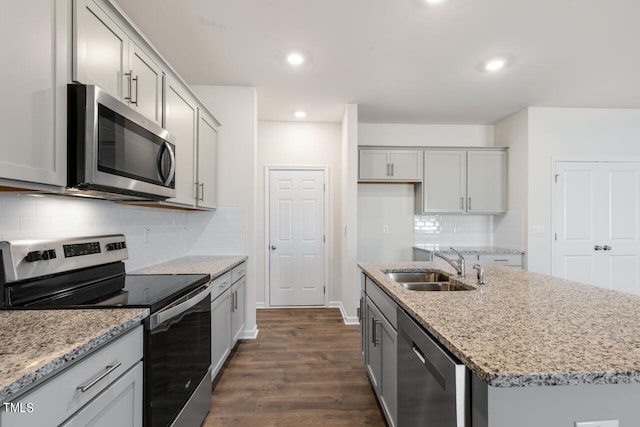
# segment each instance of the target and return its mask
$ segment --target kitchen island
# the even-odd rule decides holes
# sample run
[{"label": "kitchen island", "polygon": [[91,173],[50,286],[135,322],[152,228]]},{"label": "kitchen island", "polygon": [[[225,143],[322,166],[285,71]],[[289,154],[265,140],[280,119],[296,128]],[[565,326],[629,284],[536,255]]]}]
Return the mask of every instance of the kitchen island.
[{"label": "kitchen island", "polygon": [[418,292],[405,289],[386,275],[387,271],[410,271],[434,269],[456,276],[452,268],[440,259],[430,262],[415,262],[386,264],[361,263],[360,267],[367,276],[443,346],[468,367],[471,372],[472,426],[573,426],[575,421],[618,419],[621,425],[640,425],[640,416],[635,409],[640,394],[640,297],[491,264],[485,264],[485,285],[479,288],[476,284],[475,272],[469,268],[467,278],[459,280],[473,289],[468,291],[448,292]]}]

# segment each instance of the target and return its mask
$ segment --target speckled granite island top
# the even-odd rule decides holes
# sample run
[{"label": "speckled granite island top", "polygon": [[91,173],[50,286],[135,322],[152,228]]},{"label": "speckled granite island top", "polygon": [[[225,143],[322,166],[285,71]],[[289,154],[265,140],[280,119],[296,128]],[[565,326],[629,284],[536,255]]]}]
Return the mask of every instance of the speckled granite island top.
[{"label": "speckled granite island top", "polygon": [[28,389],[42,380],[74,361],[96,349],[117,336],[137,325],[150,314],[148,309],[132,309],[49,310],[18,310],[0,311],[0,404]]},{"label": "speckled granite island top", "polygon": [[195,274],[197,273],[210,274],[213,279],[229,271],[247,259],[247,256],[187,256],[140,269],[129,273],[138,274]]},{"label": "speckled granite island top", "polygon": [[485,255],[504,254],[523,254],[523,250],[489,246],[464,246],[450,245],[428,244],[419,244],[414,246],[414,249],[430,252],[444,253],[448,254],[453,253],[450,248],[452,247],[463,254],[474,254],[476,253]]},{"label": "speckled granite island top", "polygon": [[[640,297],[524,271],[491,264],[485,265],[485,285],[479,290],[448,292],[421,292],[406,290],[386,276],[383,271],[433,268],[454,275],[453,269],[441,260],[430,262],[411,262],[387,264],[361,263],[359,267],[424,327],[484,381],[495,387],[636,383],[640,383]],[[465,283],[476,288],[475,271],[469,269]]]}]

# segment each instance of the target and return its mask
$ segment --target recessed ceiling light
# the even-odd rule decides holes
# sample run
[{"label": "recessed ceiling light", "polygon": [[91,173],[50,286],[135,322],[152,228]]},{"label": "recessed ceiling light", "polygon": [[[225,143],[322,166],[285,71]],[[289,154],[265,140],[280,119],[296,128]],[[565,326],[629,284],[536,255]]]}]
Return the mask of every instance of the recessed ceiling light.
[{"label": "recessed ceiling light", "polygon": [[288,54],[286,60],[287,58],[287,62],[291,65],[296,66],[298,66],[305,62],[305,57],[301,54],[296,52],[291,52],[293,53]]},{"label": "recessed ceiling light", "polygon": [[306,117],[307,115],[307,113],[303,111],[296,111],[294,114],[295,117],[301,119]]},{"label": "recessed ceiling light", "polygon": [[493,72],[501,69],[504,68],[507,63],[507,61],[503,58],[493,58],[484,63],[484,67],[485,71]]},{"label": "recessed ceiling light", "polygon": [[448,0],[425,0],[427,4],[436,5],[441,4],[447,1]]}]

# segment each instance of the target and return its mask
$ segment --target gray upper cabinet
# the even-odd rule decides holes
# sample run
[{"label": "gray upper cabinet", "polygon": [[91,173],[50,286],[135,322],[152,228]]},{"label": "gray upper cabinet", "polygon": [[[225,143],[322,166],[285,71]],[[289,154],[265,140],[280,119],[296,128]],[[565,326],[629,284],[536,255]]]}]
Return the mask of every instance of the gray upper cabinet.
[{"label": "gray upper cabinet", "polygon": [[422,212],[435,213],[466,213],[466,152],[461,150],[425,150],[424,155],[424,179],[422,185],[423,204],[419,208]]},{"label": "gray upper cabinet", "polygon": [[470,213],[504,213],[507,209],[507,152],[503,150],[471,150],[467,152],[467,211]]},{"label": "gray upper cabinet", "polygon": [[162,125],[163,77],[163,72],[160,66],[141,48],[136,43],[131,42],[129,48],[130,52],[129,59],[130,71],[125,82],[128,86],[126,91],[129,95],[127,100],[130,106],[131,106],[160,126]]},{"label": "gray upper cabinet", "polygon": [[[73,19],[74,23],[73,40],[73,80],[80,83],[97,85],[115,97],[120,98],[130,97],[132,93],[123,91],[124,82],[129,72],[129,37],[105,12],[94,0],[73,0]],[[127,90],[132,87],[127,83]]]},{"label": "gray upper cabinet", "polygon": [[196,203],[198,207],[216,209],[216,173],[217,169],[216,164],[217,160],[216,156],[218,135],[218,124],[213,117],[200,109],[198,129],[197,166],[197,198]]},{"label": "gray upper cabinet", "polygon": [[420,182],[422,179],[422,150],[398,149],[393,150],[374,148],[364,148],[359,150],[359,181],[364,182],[370,181],[375,182]]},{"label": "gray upper cabinet", "polygon": [[416,213],[455,213],[498,214],[505,213],[507,209],[507,149],[496,149],[492,148],[484,149],[427,149],[424,153],[424,178],[421,186],[416,186]]},{"label": "gray upper cabinet", "polygon": [[98,1],[92,0],[74,0],[74,18],[75,28],[73,40],[73,80],[80,83],[96,85],[110,93],[158,124],[162,126],[162,104],[163,70],[105,11]]},{"label": "gray upper cabinet", "polygon": [[194,177],[194,149],[196,145],[198,108],[195,100],[187,89],[182,83],[170,77],[167,77],[165,104],[165,127],[176,140],[176,197],[167,201],[191,206],[195,204],[196,195],[196,189]]},{"label": "gray upper cabinet", "polygon": [[0,110],[0,127],[3,141],[0,145],[0,179],[16,180],[21,182],[1,182],[0,186],[29,187],[25,182],[61,186],[66,185],[66,89],[70,60],[68,48],[71,31],[70,4],[63,1],[36,0],[27,2],[4,2],[2,8],[3,17],[0,32],[3,42],[3,55],[6,61],[0,72],[3,83],[0,89],[0,97],[3,101]]}]

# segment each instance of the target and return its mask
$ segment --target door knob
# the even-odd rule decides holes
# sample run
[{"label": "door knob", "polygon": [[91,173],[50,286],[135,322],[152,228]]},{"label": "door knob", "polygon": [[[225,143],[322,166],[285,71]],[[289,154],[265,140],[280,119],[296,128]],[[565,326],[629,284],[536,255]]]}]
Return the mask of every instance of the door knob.
[{"label": "door knob", "polygon": [[608,251],[612,249],[610,246],[606,245],[604,245],[603,248],[603,250]]},{"label": "door knob", "polygon": [[602,246],[596,245],[595,244],[594,249],[595,251],[599,251],[605,249]]},{"label": "door knob", "polygon": [[271,250],[275,250],[278,248],[274,245],[271,245]]}]

